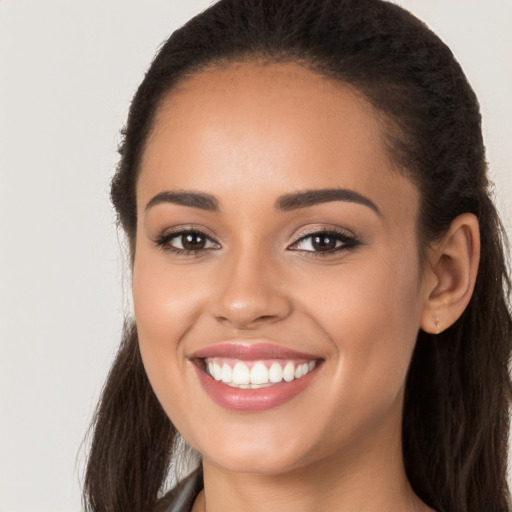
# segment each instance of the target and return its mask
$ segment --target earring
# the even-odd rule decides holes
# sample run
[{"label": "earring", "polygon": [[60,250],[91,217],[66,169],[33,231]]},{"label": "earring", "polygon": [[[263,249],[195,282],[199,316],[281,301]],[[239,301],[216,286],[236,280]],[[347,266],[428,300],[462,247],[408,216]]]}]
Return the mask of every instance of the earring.
[{"label": "earring", "polygon": [[439,334],[441,331],[440,323],[440,319],[438,318],[435,319],[436,334]]}]

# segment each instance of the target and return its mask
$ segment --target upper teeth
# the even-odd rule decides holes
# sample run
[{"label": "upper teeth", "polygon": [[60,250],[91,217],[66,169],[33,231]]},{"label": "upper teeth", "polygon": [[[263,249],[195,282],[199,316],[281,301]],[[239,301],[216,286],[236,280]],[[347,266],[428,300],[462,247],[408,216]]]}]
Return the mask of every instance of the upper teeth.
[{"label": "upper teeth", "polygon": [[300,378],[310,372],[316,366],[316,361],[302,362],[295,361],[269,362],[260,361],[252,362],[245,362],[238,360],[227,361],[220,358],[208,358],[206,361],[206,367],[208,372],[215,380],[220,381],[234,387],[251,389],[268,386],[284,381],[288,382]]}]

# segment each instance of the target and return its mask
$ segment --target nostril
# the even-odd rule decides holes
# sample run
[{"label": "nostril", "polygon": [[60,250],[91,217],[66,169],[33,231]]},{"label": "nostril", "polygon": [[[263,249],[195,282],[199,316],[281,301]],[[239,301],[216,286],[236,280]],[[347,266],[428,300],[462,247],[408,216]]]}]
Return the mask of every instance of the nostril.
[{"label": "nostril", "polygon": [[271,320],[269,321],[275,320],[279,318],[277,315],[262,315],[256,320],[267,321]]},{"label": "nostril", "polygon": [[250,329],[258,325],[268,323],[277,322],[288,315],[263,315],[257,316],[257,315],[243,318],[239,315],[228,315],[226,316],[218,316],[216,317],[219,322],[230,325],[242,330],[246,329]]}]

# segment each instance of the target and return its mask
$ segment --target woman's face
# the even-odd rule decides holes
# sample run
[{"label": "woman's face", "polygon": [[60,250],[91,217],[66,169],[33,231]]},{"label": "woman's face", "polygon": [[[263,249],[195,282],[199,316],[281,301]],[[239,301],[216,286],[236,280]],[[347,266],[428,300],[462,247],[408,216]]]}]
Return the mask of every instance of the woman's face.
[{"label": "woman's face", "polygon": [[133,295],[141,352],[146,370],[159,401],[181,434],[211,463],[229,470],[271,474],[334,460],[399,443],[404,381],[419,327],[425,294],[416,236],[418,197],[415,187],[392,167],[374,109],[351,90],[295,65],[246,63],[196,74],[170,94],[159,111],[143,157],[137,188],[138,221],[133,272]]}]

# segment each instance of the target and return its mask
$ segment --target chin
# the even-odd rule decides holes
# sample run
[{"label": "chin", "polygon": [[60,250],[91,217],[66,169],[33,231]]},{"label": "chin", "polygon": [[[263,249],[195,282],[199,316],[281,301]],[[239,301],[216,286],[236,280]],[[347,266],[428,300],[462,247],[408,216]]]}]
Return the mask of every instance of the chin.
[{"label": "chin", "polygon": [[271,475],[282,474],[305,465],[309,450],[305,450],[303,446],[299,446],[294,442],[284,445],[281,439],[271,439],[256,435],[249,439],[231,438],[233,441],[216,444],[215,449],[206,449],[203,453],[203,459],[226,470],[237,473],[247,473],[263,475]]},{"label": "chin", "polygon": [[266,454],[262,456],[254,455],[249,456],[243,454],[231,456],[231,454],[224,454],[218,459],[210,459],[203,457],[203,459],[225,470],[235,473],[240,473],[267,476],[282,474],[298,468],[300,465],[284,459],[281,454],[274,453]]}]

